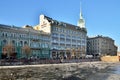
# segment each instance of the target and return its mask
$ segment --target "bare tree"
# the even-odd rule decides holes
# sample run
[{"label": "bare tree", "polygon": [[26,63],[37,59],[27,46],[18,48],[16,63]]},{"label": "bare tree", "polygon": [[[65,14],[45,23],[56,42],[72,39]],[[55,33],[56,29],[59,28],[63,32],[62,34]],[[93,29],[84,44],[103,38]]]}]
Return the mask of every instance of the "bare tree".
[{"label": "bare tree", "polygon": [[82,47],[81,51],[82,57],[83,59],[85,56],[85,47]]},{"label": "bare tree", "polygon": [[22,47],[22,49],[23,53],[26,55],[27,59],[31,53],[31,48],[27,45],[26,45]]},{"label": "bare tree", "polygon": [[72,48],[72,55],[71,55],[73,59],[75,56],[75,52],[76,52],[74,48]]},{"label": "bare tree", "polygon": [[68,48],[66,49],[67,59],[70,59],[71,57],[70,51],[71,53],[70,48]]},{"label": "bare tree", "polygon": [[8,44],[3,47],[7,54],[8,58],[10,58],[10,57],[15,51],[15,50],[14,46],[10,43]]},{"label": "bare tree", "polygon": [[77,57],[80,58],[81,56],[81,49],[79,47],[77,50]]}]

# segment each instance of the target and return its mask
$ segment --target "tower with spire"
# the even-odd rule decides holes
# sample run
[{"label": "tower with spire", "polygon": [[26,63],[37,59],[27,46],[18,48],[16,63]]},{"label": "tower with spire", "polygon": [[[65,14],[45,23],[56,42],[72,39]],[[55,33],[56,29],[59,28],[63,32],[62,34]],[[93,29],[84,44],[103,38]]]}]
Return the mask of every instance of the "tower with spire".
[{"label": "tower with spire", "polygon": [[80,4],[80,18],[77,24],[77,26],[81,28],[85,28],[85,21],[82,15],[82,11],[81,2]]}]

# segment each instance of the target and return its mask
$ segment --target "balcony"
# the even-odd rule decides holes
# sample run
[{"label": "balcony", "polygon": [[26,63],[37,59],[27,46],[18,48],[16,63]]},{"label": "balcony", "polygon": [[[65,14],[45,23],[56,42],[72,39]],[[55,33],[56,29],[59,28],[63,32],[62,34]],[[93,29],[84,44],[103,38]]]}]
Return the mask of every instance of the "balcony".
[{"label": "balcony", "polygon": [[65,41],[60,41],[60,44],[65,44]]},{"label": "balcony", "polygon": [[56,40],[52,40],[52,43],[58,43],[58,41]]}]

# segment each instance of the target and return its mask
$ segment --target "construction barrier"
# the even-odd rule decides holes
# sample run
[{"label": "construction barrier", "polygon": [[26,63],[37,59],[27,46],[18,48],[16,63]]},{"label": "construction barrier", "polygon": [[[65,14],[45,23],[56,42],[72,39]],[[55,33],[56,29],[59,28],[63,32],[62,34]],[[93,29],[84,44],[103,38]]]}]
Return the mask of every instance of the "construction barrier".
[{"label": "construction barrier", "polygon": [[103,56],[102,58],[101,56],[101,61],[108,62],[119,62],[120,60],[119,61],[119,56]]}]

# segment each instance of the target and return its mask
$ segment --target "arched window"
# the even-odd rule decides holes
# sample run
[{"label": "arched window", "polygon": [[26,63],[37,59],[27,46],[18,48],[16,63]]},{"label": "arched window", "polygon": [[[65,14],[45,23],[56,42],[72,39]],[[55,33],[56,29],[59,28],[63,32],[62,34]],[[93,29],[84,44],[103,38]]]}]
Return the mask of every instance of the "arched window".
[{"label": "arched window", "polygon": [[2,37],[4,37],[4,33],[2,33]]},{"label": "arched window", "polygon": [[26,42],[25,40],[24,45],[28,45],[27,40]]},{"label": "arched window", "polygon": [[23,46],[23,41],[20,41],[20,46]]},{"label": "arched window", "polygon": [[6,32],[5,35],[6,38],[8,36]]},{"label": "arched window", "polygon": [[3,42],[3,45],[5,45],[7,44],[7,40],[3,40],[2,44]]},{"label": "arched window", "polygon": [[15,40],[12,40],[12,43],[15,47]]},{"label": "arched window", "polygon": [[13,37],[13,33],[11,33],[11,37]]}]

